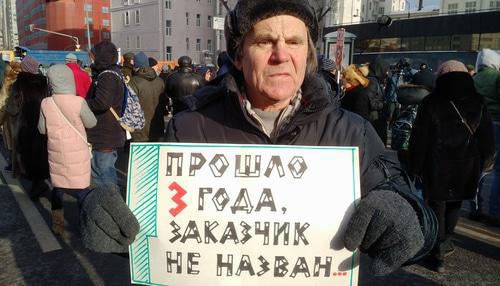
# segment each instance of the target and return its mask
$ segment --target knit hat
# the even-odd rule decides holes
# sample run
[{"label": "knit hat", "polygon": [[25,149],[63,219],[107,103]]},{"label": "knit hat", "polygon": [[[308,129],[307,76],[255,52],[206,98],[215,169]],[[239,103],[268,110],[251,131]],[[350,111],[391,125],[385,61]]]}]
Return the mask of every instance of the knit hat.
[{"label": "knit hat", "polygon": [[75,83],[73,73],[69,67],[63,64],[57,64],[52,66],[48,70],[47,75],[49,82],[49,84],[53,94],[76,94]]},{"label": "knit hat", "polygon": [[468,72],[467,69],[463,63],[459,61],[454,60],[450,60],[441,64],[438,68],[436,72],[436,77],[440,77],[442,75],[446,73],[453,72]]},{"label": "knit hat", "polygon": [[434,86],[434,80],[435,82],[434,76],[430,71],[426,69],[427,70],[423,70],[416,73],[411,80],[411,84],[423,86],[430,90],[432,90]]},{"label": "knit hat", "polygon": [[65,58],[65,62],[69,63],[73,62],[71,63],[76,63],[78,59],[77,58],[75,54],[71,53],[67,54]]},{"label": "knit hat", "polygon": [[318,40],[319,30],[317,19],[313,7],[309,4],[307,0],[239,0],[234,9],[227,14],[225,21],[225,25],[224,29],[226,41],[226,49],[230,57],[234,60],[238,49],[242,43],[246,34],[251,30],[253,25],[258,22],[267,18],[280,15],[289,15],[294,16],[302,20],[305,24],[309,31],[311,38],[314,43]]},{"label": "knit hat", "polygon": [[137,68],[149,67],[149,62],[148,58],[144,52],[141,51],[134,55],[134,67]]},{"label": "knit hat", "polygon": [[319,70],[323,70],[325,71],[332,72],[335,68],[336,70],[336,63],[331,59],[330,59],[323,55],[318,56]]},{"label": "knit hat", "polygon": [[32,73],[33,74],[37,74],[39,73],[38,68],[40,64],[36,59],[28,55],[29,56],[25,56],[21,62],[21,70],[24,72]]},{"label": "knit hat", "polygon": [[157,65],[158,63],[159,62],[155,59],[151,57],[148,58],[148,63],[150,67],[153,67]]},{"label": "knit hat", "polygon": [[116,185],[100,185],[86,196],[82,204],[80,216],[82,242],[85,247],[94,251],[107,253],[114,252],[120,253],[127,252],[129,245],[134,241],[137,234],[139,232],[140,226],[136,218],[123,200]]}]

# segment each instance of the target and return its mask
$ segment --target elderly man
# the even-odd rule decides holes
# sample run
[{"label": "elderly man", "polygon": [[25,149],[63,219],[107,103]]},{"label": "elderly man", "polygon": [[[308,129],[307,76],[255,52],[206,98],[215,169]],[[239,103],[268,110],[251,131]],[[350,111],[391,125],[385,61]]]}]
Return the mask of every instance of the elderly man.
[{"label": "elderly man", "polygon": [[318,39],[318,24],[313,10],[306,0],[243,0],[238,2],[226,19],[227,51],[234,64],[230,72],[215,79],[188,99],[189,109],[176,115],[170,122],[167,134],[167,141],[202,143],[235,143],[328,146],[358,146],[360,154],[362,199],[349,223],[344,239],[346,249],[353,250],[358,248],[373,257],[371,268],[374,275],[383,275],[392,272],[421,251],[425,241],[416,211],[403,197],[385,187],[381,187],[385,180],[382,167],[384,147],[370,123],[358,116],[340,109],[338,99],[331,96],[325,82],[317,76],[317,59],[314,42]]}]

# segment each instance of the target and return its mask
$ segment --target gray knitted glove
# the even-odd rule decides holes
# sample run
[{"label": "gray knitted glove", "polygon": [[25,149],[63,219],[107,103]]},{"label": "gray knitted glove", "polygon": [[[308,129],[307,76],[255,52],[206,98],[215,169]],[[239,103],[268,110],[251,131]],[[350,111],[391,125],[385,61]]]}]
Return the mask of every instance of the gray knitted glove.
[{"label": "gray knitted glove", "polygon": [[84,245],[89,249],[100,252],[126,252],[127,248],[135,239],[135,237],[139,231],[139,223],[121,197],[118,187],[114,185],[103,185],[92,191],[83,201],[80,215],[82,238]]},{"label": "gray knitted glove", "polygon": [[371,192],[364,198],[360,202],[348,225],[344,238],[345,247],[352,252],[357,248],[366,253],[373,259],[370,268],[372,273],[377,276],[389,274],[415,255],[424,246],[424,239],[416,213],[408,202],[398,194],[392,191],[381,190]]}]

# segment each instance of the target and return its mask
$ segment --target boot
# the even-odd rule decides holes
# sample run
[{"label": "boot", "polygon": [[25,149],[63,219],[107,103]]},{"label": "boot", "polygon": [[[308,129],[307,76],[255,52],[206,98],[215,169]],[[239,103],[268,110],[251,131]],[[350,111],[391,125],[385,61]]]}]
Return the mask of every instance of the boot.
[{"label": "boot", "polygon": [[52,231],[57,235],[63,236],[64,234],[64,214],[63,209],[54,209],[56,210],[52,210]]},{"label": "boot", "polygon": [[435,271],[439,273],[444,273],[445,271],[445,265],[444,261],[445,253],[445,241],[438,241],[434,247],[431,253],[430,258],[431,258],[430,263],[430,267]]},{"label": "boot", "polygon": [[443,245],[443,251],[442,249],[443,254],[443,258],[449,256],[455,252],[455,249],[454,244],[451,238],[447,238],[444,242]]}]

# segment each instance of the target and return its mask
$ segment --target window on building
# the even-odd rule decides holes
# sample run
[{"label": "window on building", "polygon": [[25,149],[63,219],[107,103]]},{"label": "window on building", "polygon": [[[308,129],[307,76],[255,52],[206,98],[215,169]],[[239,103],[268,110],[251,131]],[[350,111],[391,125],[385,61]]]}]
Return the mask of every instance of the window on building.
[{"label": "window on building", "polygon": [[490,1],[490,9],[500,8],[500,1]]},{"label": "window on building", "polygon": [[135,18],[135,22],[136,24],[140,24],[140,10],[135,10],[135,15],[134,13],[135,17],[133,18]]},{"label": "window on building", "polygon": [[379,9],[378,13],[382,15],[385,13],[385,8],[383,7],[379,7]]},{"label": "window on building", "polygon": [[123,5],[131,5],[132,4],[132,0],[123,0]]},{"label": "window on building", "polygon": [[125,26],[130,25],[130,13],[129,11],[125,11],[123,15],[123,20],[124,20],[123,22]]},{"label": "window on building", "polygon": [[479,34],[470,34],[468,35],[452,35],[451,38],[451,50],[458,51],[468,51],[477,50],[478,46]]},{"label": "window on building", "polygon": [[166,0],[165,3],[165,8],[168,9],[172,9],[172,1],[170,0]]},{"label": "window on building", "polygon": [[166,34],[167,36],[171,36],[172,34],[172,21],[170,20],[166,20]]},{"label": "window on building", "polygon": [[458,12],[458,3],[450,3],[452,4],[448,4],[448,13],[451,14],[457,14]]},{"label": "window on building", "polygon": [[211,4],[212,2],[212,0],[208,0],[208,4]]},{"label": "window on building", "polygon": [[465,2],[465,12],[467,13],[471,13],[476,11],[476,2]]},{"label": "window on building", "polygon": [[209,39],[207,41],[207,50],[212,51],[212,41],[213,40]]},{"label": "window on building", "polygon": [[196,14],[196,26],[199,27],[201,26],[201,16],[200,14]]},{"label": "window on building", "polygon": [[449,50],[450,48],[450,36],[446,35],[448,36],[438,36],[426,37],[425,44],[425,50],[428,51],[440,51]]},{"label": "window on building", "polygon": [[380,44],[380,51],[399,51],[401,47],[401,39],[399,38],[382,38]]},{"label": "window on building", "polygon": [[110,25],[110,20],[108,19],[103,19],[102,25],[104,26],[102,27],[109,27]]},{"label": "window on building", "polygon": [[136,41],[136,48],[139,49],[141,48],[141,37],[138,35],[137,34]]},{"label": "window on building", "polygon": [[102,32],[102,38],[105,39],[110,39],[110,32]]},{"label": "window on building", "polygon": [[167,46],[166,49],[166,60],[167,60],[171,61],[173,56],[172,53],[172,46]]},{"label": "window on building", "polygon": [[212,28],[212,16],[209,15],[207,18],[207,24],[209,28]]},{"label": "window on building", "polygon": [[481,34],[481,38],[480,45],[479,49],[487,48],[495,50],[500,50],[500,33],[484,33],[486,34]]},{"label": "window on building", "polygon": [[104,7],[101,8],[101,12],[105,14],[108,14],[109,12],[109,7],[102,6]]},{"label": "window on building", "polygon": [[196,41],[196,51],[201,51],[201,39],[197,38]]},{"label": "window on building", "polygon": [[84,11],[87,12],[92,12],[92,4],[84,4]]},{"label": "window on building", "polygon": [[140,3],[140,0],[134,0],[135,5],[136,4]]},{"label": "window on building", "polygon": [[85,17],[84,20],[84,24],[89,24],[89,25],[93,24],[93,20],[92,17]]},{"label": "window on building", "polygon": [[186,50],[189,51],[189,45],[190,47],[189,42],[189,38],[186,38],[185,40],[186,46]]},{"label": "window on building", "polygon": [[129,49],[130,49],[130,37],[128,34],[126,37],[126,48]]},{"label": "window on building", "polygon": [[423,37],[409,37],[405,38],[401,38],[401,50],[404,51],[420,51],[424,50],[425,44],[425,38]]}]

